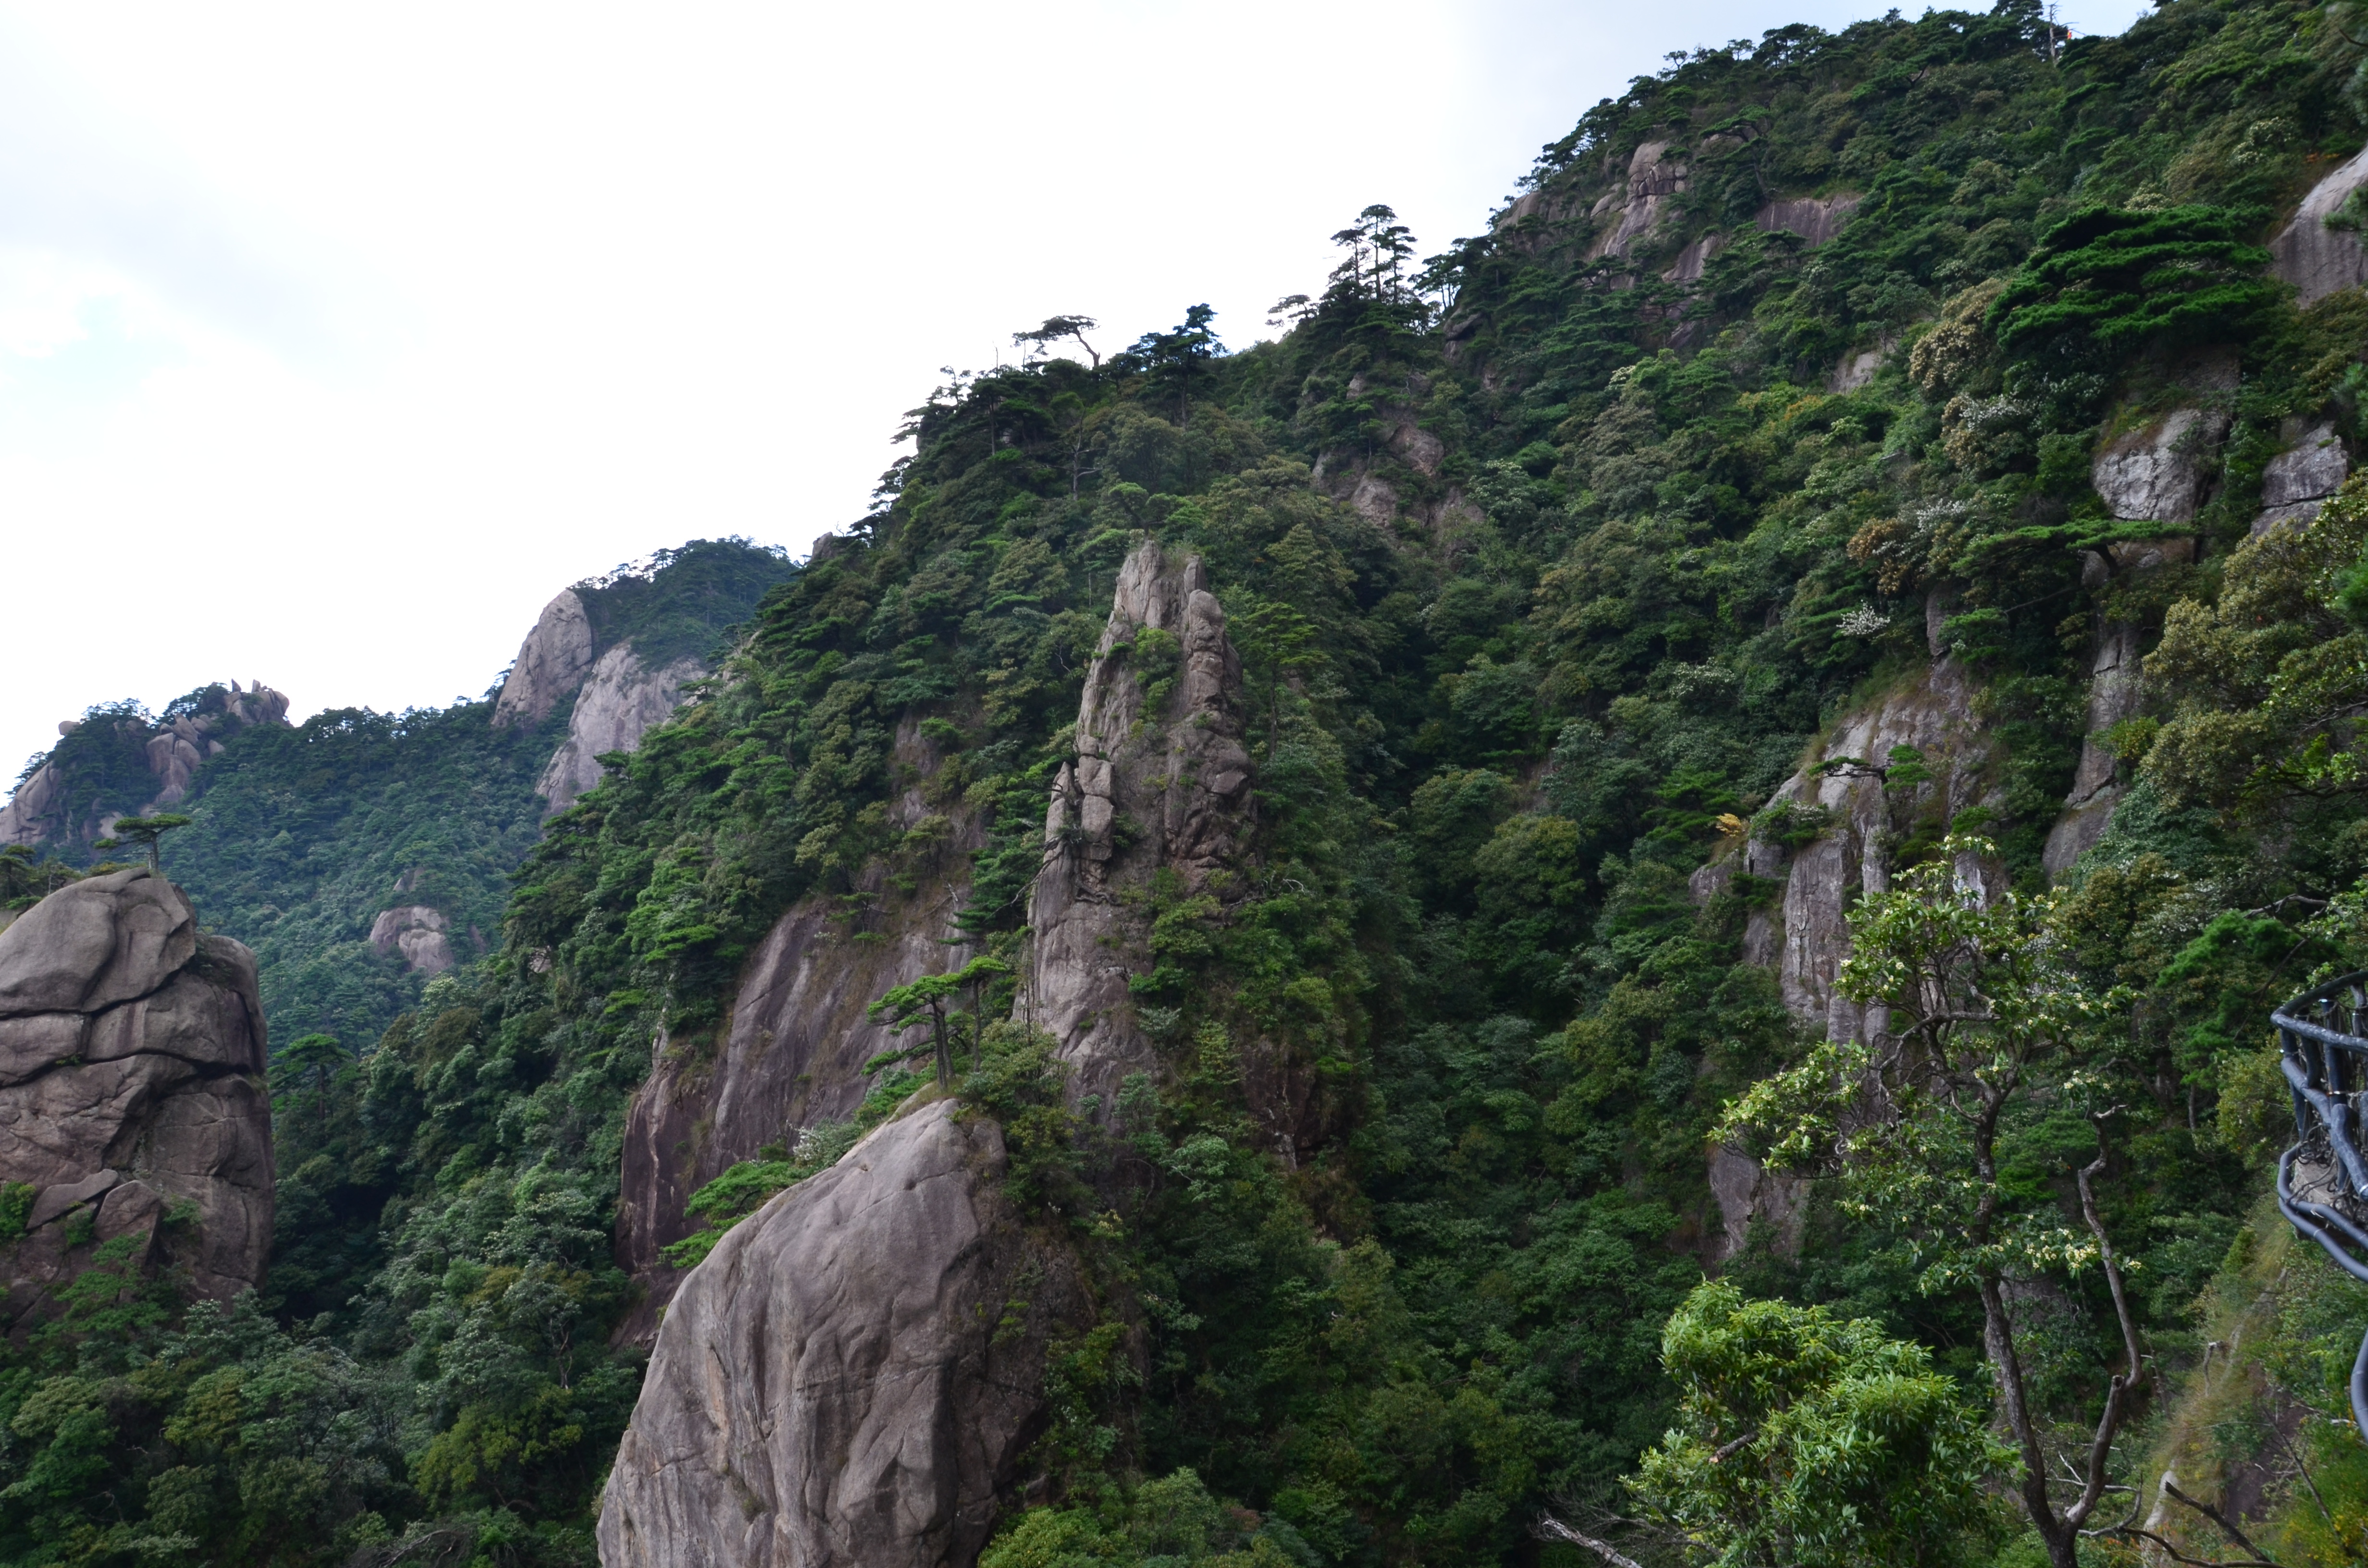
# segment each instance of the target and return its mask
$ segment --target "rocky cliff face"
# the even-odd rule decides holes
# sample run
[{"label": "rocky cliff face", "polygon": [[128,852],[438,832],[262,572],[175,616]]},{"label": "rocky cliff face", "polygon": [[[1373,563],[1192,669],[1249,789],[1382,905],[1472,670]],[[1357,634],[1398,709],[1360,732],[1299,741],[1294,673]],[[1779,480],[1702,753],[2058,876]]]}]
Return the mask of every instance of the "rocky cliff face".
[{"label": "rocky cliff face", "polygon": [[2324,502],[2340,489],[2351,472],[2349,452],[2330,422],[2320,422],[2294,435],[2291,423],[2286,433],[2294,436],[2290,446],[2269,462],[2263,475],[2262,511],[2253,523],[2249,531],[2256,536],[2283,522],[2307,522],[2316,517]]},{"label": "rocky cliff face", "polygon": [[36,1187],[26,1235],[6,1252],[8,1320],[20,1324],[87,1259],[91,1244],[137,1233],[147,1264],[185,1269],[198,1292],[223,1299],[261,1281],[270,1238],[274,1177],[268,1105],[261,1088],[267,1046],[253,954],[235,941],[199,934],[190,903],[174,886],[142,869],[78,881],[50,895],[0,932],[0,1180]]},{"label": "rocky cliff face", "polygon": [[492,722],[497,727],[538,725],[559,703],[576,691],[594,665],[594,640],[590,620],[582,601],[572,588],[557,594],[545,607],[522,643],[497,699]]},{"label": "rocky cliff face", "polygon": [[[1779,789],[1776,799],[1824,820],[1825,832],[1793,854],[1785,877],[1775,956],[1786,1004],[1797,1017],[1822,1025],[1831,1039],[1861,1038],[1882,1022],[1834,991],[1834,982],[1850,945],[1847,912],[1858,896],[1887,890],[1896,846],[1918,829],[1936,829],[1982,799],[1987,747],[1973,705],[1973,683],[1955,658],[1944,658],[1844,721],[1815,748],[1804,768]],[[1889,759],[1896,747],[1915,748],[1929,777],[1902,784],[1905,770]]]},{"label": "rocky cliff face", "polygon": [[946,825],[942,846],[914,895],[902,895],[876,871],[864,880],[871,900],[865,914],[850,918],[842,901],[824,894],[802,900],[780,916],[744,968],[721,1044],[708,1054],[662,1044],[651,1074],[629,1109],[621,1173],[618,1255],[643,1291],[620,1336],[646,1342],[683,1276],[666,1263],[661,1249],[694,1231],[683,1210],[688,1197],[736,1162],[756,1158],[767,1144],[794,1145],[802,1129],[851,1118],[869,1088],[862,1063],[899,1042],[885,1028],[866,1018],[868,1006],[894,985],[965,963],[974,950],[952,922],[967,900],[966,855],[980,843],[975,817],[957,801],[937,801],[930,788],[943,759],[916,725],[907,723],[895,736],[894,763],[912,782],[891,815],[891,825],[907,832],[935,814]]},{"label": "rocky cliff face", "polygon": [[1235,852],[1249,801],[1250,758],[1242,743],[1239,662],[1198,557],[1170,562],[1155,541],[1144,540],[1131,553],[1119,576],[1113,608],[1088,671],[1076,732],[1076,756],[1060,769],[1047,817],[1044,862],[1030,898],[1030,950],[1019,1010],[1033,1026],[1051,1032],[1073,1071],[1073,1092],[1110,1106],[1128,1073],[1156,1070],[1156,1060],[1134,1016],[1127,980],[1148,964],[1147,917],[1141,897],[1159,870],[1173,871],[1188,897],[1208,892]]},{"label": "rocky cliff face", "polygon": [[373,921],[368,938],[370,946],[380,953],[400,953],[408,971],[433,975],[450,970],[457,962],[448,934],[450,923],[448,916],[434,908],[416,904],[401,906],[381,912]]},{"label": "rocky cliff face", "polygon": [[598,758],[606,754],[633,751],[645,732],[668,720],[679,703],[685,687],[707,672],[701,662],[685,656],[654,671],[644,667],[629,641],[609,650],[594,665],[582,685],[570,717],[568,735],[552,757],[536,786],[555,815],[599,783],[604,771]]},{"label": "rocky cliff face", "polygon": [[1042,1424],[1044,1330],[1076,1303],[1062,1261],[1030,1242],[1002,1199],[1003,1142],[993,1122],[962,1119],[954,1103],[938,1100],[880,1127],[831,1168],[784,1192],[727,1235],[685,1283],[661,1330],[641,1398],[610,1473],[598,1530],[605,1568],[927,1568],[972,1562],[989,1536],[997,1499]]},{"label": "rocky cliff face", "polygon": [[[861,1013],[890,984],[961,963],[966,953],[941,941],[961,902],[957,886],[939,901],[904,907],[866,944],[833,940],[828,901],[811,900],[785,914],[745,972],[724,1044],[710,1066],[662,1057],[631,1113],[620,1251],[666,1306],[647,1381],[604,1499],[599,1541],[608,1568],[661,1564],[941,1564],[971,1562],[990,1530],[996,1496],[1043,1420],[1042,1344],[1080,1303],[1066,1256],[1026,1238],[1000,1197],[1001,1134],[945,1101],[921,1104],[872,1133],[830,1170],[790,1189],[733,1231],[677,1287],[653,1260],[661,1244],[683,1233],[682,1199],[733,1160],[854,1109],[864,1090],[861,1062],[889,1041]],[[1030,942],[1017,1015],[1053,1037],[1081,1101],[1108,1105],[1126,1074],[1159,1066],[1132,1009],[1126,977],[1149,960],[1142,894],[1164,869],[1187,892],[1220,891],[1245,824],[1251,762],[1242,742],[1239,664],[1198,559],[1172,560],[1147,540],[1126,561],[1082,696],[1074,757],[1063,767],[1048,809],[1044,863],[1030,894]],[[931,760],[916,733],[898,741],[915,784],[899,809],[925,813]],[[975,842],[968,821],[948,824],[955,844]]]}]

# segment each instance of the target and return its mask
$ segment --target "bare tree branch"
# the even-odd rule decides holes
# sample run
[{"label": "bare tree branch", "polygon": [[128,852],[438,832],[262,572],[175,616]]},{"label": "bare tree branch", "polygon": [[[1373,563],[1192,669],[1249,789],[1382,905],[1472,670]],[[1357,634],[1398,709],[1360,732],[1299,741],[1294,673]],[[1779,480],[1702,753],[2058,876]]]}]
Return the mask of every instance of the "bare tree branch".
[{"label": "bare tree branch", "polygon": [[2107,1537],[2135,1537],[2148,1541],[2178,1562],[2196,1568],[2280,1568],[2279,1564],[2264,1560],[2247,1559],[2232,1560],[2211,1560],[2187,1556],[2160,1535],[2135,1526],[2115,1525],[2094,1530],[2081,1530],[2080,1535],[2092,1539]]},{"label": "bare tree branch", "polygon": [[2216,1525],[2237,1546],[2259,1558],[2266,1559],[2266,1553],[2248,1539],[2238,1528],[2214,1506],[2189,1496],[2165,1477],[2162,1488],[2165,1494],[2201,1514]]},{"label": "bare tree branch", "polygon": [[1551,1515],[1541,1515],[1535,1532],[1542,1538],[1580,1546],[1596,1553],[1615,1568],[1643,1568],[1641,1565],[1609,1544],[1578,1532]]}]

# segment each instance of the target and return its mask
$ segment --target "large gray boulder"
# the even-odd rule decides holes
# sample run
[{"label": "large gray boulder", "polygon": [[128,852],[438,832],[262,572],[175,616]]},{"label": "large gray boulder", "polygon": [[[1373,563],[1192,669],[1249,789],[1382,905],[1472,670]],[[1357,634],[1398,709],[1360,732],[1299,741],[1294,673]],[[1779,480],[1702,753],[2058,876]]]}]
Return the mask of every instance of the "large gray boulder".
[{"label": "large gray boulder", "polygon": [[2193,519],[2204,499],[2204,458],[2217,448],[2232,422],[2226,409],[2204,407],[2179,408],[2102,446],[2092,461],[2092,484],[2116,518],[2180,523]]},{"label": "large gray boulder", "polygon": [[195,913],[178,889],[140,869],[75,882],[45,898],[0,936],[0,1017],[62,1011],[89,1012],[156,991],[196,953]]},{"label": "large gray boulder", "polygon": [[2265,465],[2262,484],[2263,510],[2251,526],[2250,533],[2260,535],[2282,522],[2307,523],[2315,518],[2327,499],[2340,490],[2350,472],[2349,452],[2329,422],[2323,422],[2305,431],[2291,446]]},{"label": "large gray boulder", "polygon": [[259,1283],[268,1257],[272,1219],[273,1167],[268,1104],[263,1087],[267,1045],[253,953],[233,940],[199,934],[187,897],[165,880],[136,868],[62,888],[0,931],[0,1181],[36,1187],[26,1233],[1,1251],[7,1323],[18,1325],[42,1310],[51,1291],[86,1265],[92,1246],[137,1232],[142,1265],[184,1269],[194,1290],[221,1299]]},{"label": "large gray boulder", "polygon": [[660,1330],[642,1393],[608,1481],[597,1532],[604,1568],[937,1568],[973,1562],[992,1529],[996,1499],[1042,1427],[1044,1327],[1076,1304],[1074,1278],[1064,1260],[1031,1244],[1000,1192],[1006,1157],[999,1129],[938,1100],[877,1129],[831,1168],[786,1191],[727,1234],[679,1290]]},{"label": "large gray boulder", "polygon": [[869,1006],[893,987],[964,964],[978,949],[954,921],[968,902],[967,857],[985,840],[977,814],[954,792],[934,788],[948,757],[910,718],[897,727],[891,765],[912,783],[888,812],[889,827],[908,834],[934,817],[943,835],[932,872],[902,888],[874,866],[857,883],[873,901],[859,940],[848,928],[844,903],[833,893],[809,894],[782,914],[745,963],[718,1051],[677,1051],[661,1037],[651,1074],[628,1109],[620,1176],[616,1257],[635,1278],[636,1300],[618,1330],[620,1341],[648,1343],[682,1274],[666,1262],[663,1248],[700,1228],[684,1212],[687,1198],[738,1161],[755,1159],[768,1143],[794,1143],[801,1130],[852,1119],[872,1085],[863,1064],[883,1052],[924,1043],[914,1031],[900,1036],[867,1016]]}]

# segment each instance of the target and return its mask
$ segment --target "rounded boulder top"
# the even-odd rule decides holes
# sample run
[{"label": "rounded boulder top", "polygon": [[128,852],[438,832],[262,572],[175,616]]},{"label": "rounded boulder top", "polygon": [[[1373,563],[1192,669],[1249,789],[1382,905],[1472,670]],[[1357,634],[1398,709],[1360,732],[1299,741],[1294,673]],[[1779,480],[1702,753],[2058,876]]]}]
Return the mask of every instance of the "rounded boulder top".
[{"label": "rounded boulder top", "polygon": [[192,959],[198,943],[194,909],[177,887],[142,867],[77,881],[49,895],[0,932],[0,1017],[46,1012],[91,1012],[154,993]]}]

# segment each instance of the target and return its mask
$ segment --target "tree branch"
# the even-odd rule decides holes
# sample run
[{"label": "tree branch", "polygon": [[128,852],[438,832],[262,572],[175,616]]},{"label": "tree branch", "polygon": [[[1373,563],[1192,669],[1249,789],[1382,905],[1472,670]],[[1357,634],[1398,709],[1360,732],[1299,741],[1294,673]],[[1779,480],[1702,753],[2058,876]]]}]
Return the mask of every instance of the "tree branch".
[{"label": "tree branch", "polygon": [[2096,1159],[2076,1176],[2083,1215],[2099,1245],[2100,1260],[2123,1339],[2129,1370],[2112,1379],[2089,1458],[2087,1481],[2081,1497],[2066,1513],[2066,1522],[2077,1528],[2092,1514],[2103,1492],[2112,1439],[2122,1420],[2126,1399],[2140,1379],[2144,1364],[2136,1329],[2127,1300],[2118,1262],[2096,1206],[2092,1180],[2103,1172],[2110,1157],[2103,1123],[2122,1109],[2119,1106],[2091,1115],[2100,1152]]},{"label": "tree branch", "polygon": [[2117,1525],[2095,1530],[2082,1530],[2080,1535],[2092,1539],[2106,1537],[2138,1537],[2151,1543],[2179,1563],[2191,1565],[2194,1568],[2280,1568],[2279,1564],[2261,1559],[2210,1560],[2187,1556],[2158,1534],[2135,1526]]},{"label": "tree branch", "polygon": [[2214,1506],[2191,1497],[2181,1491],[2166,1477],[2161,1487],[2164,1494],[2210,1519],[2240,1549],[2254,1554],[2256,1558],[2266,1560],[2266,1554],[2254,1543],[2249,1540],[2238,1528]]},{"label": "tree branch", "polygon": [[1643,1568],[1640,1564],[1607,1543],[1577,1532],[1550,1514],[1541,1515],[1536,1532],[1541,1538],[1574,1544],[1593,1551],[1615,1568]]}]

